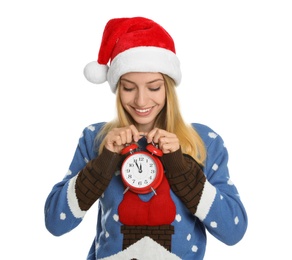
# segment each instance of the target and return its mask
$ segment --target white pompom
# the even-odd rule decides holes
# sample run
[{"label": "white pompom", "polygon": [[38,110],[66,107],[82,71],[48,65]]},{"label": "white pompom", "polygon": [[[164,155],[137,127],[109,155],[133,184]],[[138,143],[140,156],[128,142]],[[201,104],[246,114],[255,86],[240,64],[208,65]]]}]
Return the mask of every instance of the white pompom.
[{"label": "white pompom", "polygon": [[102,65],[97,63],[97,61],[92,61],[85,66],[84,71],[84,75],[88,81],[92,82],[90,83],[99,84],[104,83],[107,79],[108,66],[106,65]]}]

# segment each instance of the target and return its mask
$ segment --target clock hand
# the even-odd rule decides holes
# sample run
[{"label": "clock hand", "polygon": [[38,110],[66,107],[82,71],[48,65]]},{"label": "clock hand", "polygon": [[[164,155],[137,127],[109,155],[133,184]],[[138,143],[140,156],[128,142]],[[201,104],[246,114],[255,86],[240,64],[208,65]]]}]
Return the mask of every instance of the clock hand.
[{"label": "clock hand", "polygon": [[135,163],[138,169],[138,172],[141,173],[142,172],[141,163],[140,166],[138,165],[137,160],[134,160]]}]

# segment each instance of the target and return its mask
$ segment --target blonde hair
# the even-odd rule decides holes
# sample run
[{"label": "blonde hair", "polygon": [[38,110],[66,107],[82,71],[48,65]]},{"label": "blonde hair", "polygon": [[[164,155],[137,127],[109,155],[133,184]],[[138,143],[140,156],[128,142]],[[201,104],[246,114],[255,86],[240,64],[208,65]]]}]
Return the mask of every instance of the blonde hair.
[{"label": "blonde hair", "polygon": [[[154,126],[176,134],[180,142],[182,152],[191,156],[200,164],[203,165],[206,158],[206,150],[203,141],[199,135],[193,127],[189,124],[185,123],[182,116],[179,108],[179,104],[177,96],[175,87],[175,83],[169,76],[162,74],[164,79],[166,92],[166,105],[159,114],[156,119]],[[124,109],[121,103],[119,92],[119,86],[120,82],[118,82],[116,97],[117,118],[105,124],[100,132],[95,139],[100,140],[112,129],[120,127],[124,127],[133,124],[135,125],[135,122],[129,114]],[[104,140],[100,144],[99,150],[100,154],[104,146]]]}]

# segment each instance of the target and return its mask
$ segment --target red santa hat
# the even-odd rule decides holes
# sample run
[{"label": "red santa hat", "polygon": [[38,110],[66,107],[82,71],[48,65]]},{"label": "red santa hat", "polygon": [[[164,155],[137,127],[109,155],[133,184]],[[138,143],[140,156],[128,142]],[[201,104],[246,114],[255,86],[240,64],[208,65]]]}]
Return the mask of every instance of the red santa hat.
[{"label": "red santa hat", "polygon": [[176,55],[174,42],[172,38],[166,30],[158,24],[149,19],[141,17],[134,17],[132,18],[118,18],[109,20],[105,27],[102,39],[97,61],[90,62],[84,69],[84,74],[88,81],[96,84],[100,84],[108,81],[112,91],[116,92],[116,87],[120,77],[124,74],[130,72],[159,72],[167,75],[173,79],[178,86],[181,79],[180,63]]}]

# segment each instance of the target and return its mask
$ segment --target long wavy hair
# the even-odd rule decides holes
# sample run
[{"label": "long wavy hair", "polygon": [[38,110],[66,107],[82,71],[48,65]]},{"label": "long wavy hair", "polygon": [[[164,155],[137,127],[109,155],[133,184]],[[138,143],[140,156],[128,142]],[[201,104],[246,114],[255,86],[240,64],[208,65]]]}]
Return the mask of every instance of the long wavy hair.
[{"label": "long wavy hair", "polygon": [[[181,114],[178,100],[175,87],[175,83],[168,75],[162,74],[165,83],[166,95],[166,104],[157,117],[153,126],[176,134],[180,142],[181,148],[183,153],[187,154],[193,157],[199,164],[204,165],[206,157],[206,151],[205,146],[202,140],[199,135],[193,127],[185,122]],[[104,141],[103,137],[112,129],[115,128],[124,127],[132,124],[137,125],[133,119],[127,111],[123,107],[120,99],[119,90],[120,86],[120,82],[118,82],[117,90],[116,95],[116,101],[117,115],[116,119],[106,123],[101,130],[97,136],[95,141],[101,141],[99,148],[99,153],[101,153],[104,146]]]}]

